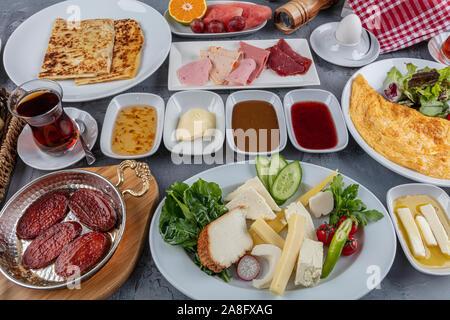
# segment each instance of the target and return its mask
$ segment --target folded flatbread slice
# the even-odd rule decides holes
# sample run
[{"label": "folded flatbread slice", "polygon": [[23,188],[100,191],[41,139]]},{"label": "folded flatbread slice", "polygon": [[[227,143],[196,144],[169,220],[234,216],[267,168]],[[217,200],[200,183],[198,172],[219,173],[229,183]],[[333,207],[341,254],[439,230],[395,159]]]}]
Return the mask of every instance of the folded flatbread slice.
[{"label": "folded flatbread slice", "polygon": [[210,46],[207,51],[201,51],[200,54],[201,57],[206,57],[210,59],[213,65],[210,75],[211,80],[217,85],[221,85],[225,83],[226,78],[237,65],[242,55],[242,53],[238,51],[229,50],[218,47]]},{"label": "folded flatbread slice", "polygon": [[90,77],[110,72],[114,42],[114,21],[111,19],[94,19],[71,22],[59,18],[55,20],[50,38],[39,76],[39,78],[52,79],[56,80],[83,77]]},{"label": "folded flatbread slice", "polygon": [[114,20],[115,37],[111,69],[109,73],[94,77],[75,79],[75,85],[82,85],[103,82],[127,79],[134,78],[139,70],[141,56],[144,40],[144,36],[139,24],[136,20],[130,19]]}]

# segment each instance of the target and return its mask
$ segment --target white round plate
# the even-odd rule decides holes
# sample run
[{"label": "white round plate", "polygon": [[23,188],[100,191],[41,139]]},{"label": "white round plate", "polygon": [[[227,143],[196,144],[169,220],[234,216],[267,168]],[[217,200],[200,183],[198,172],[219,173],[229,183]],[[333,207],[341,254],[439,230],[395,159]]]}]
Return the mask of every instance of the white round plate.
[{"label": "white round plate", "polygon": [[419,67],[419,69],[427,66],[431,68],[441,69],[446,66],[432,61],[410,58],[395,58],[393,59],[388,59],[375,62],[356,71],[346,84],[343,90],[341,98],[341,105],[348,129],[355,140],[372,158],[387,168],[403,176],[416,181],[433,184],[446,187],[450,187],[450,179],[440,179],[427,176],[393,162],[376,152],[373,148],[369,146],[361,136],[355,127],[350,117],[349,110],[351,91],[351,87],[353,80],[358,74],[362,74],[372,88],[381,94],[384,80],[387,76],[387,72],[394,66],[404,75],[406,72],[406,63],[411,63]]},{"label": "white round plate", "polygon": [[[228,284],[216,277],[208,276],[195,265],[181,247],[169,245],[162,240],[158,227],[161,211],[164,200],[159,204],[151,223],[149,238],[152,256],[159,270],[170,283],[184,294],[195,299],[215,299],[226,300],[230,299],[247,300],[286,299],[302,300],[307,299],[357,299],[365,295],[371,290],[368,285],[370,274],[376,272],[379,277],[380,281],[386,276],[393,262],[396,250],[396,237],[390,217],[383,205],[368,189],[360,185],[358,197],[371,209],[376,209],[383,213],[384,218],[375,223],[370,224],[356,234],[359,240],[357,253],[348,257],[341,257],[329,277],[321,280],[317,287],[307,288],[300,287],[287,289],[283,297],[278,297],[272,294],[268,289],[260,290],[253,287],[251,283],[239,280],[235,276]],[[218,183],[225,195],[232,191],[247,180],[256,176],[254,164],[247,162],[242,162],[224,165],[207,170],[184,181],[190,185],[200,178],[208,181]],[[296,199],[299,195],[318,183],[331,174],[332,170],[315,165],[302,162],[303,179],[300,189],[292,199]],[[344,184],[348,185],[357,182],[343,175]],[[314,222],[316,226],[329,218],[325,217]]]},{"label": "white round plate", "polygon": [[[85,157],[80,141],[77,141],[73,149],[60,156],[52,156],[40,150],[34,141],[30,126],[26,125],[19,136],[17,146],[18,155],[25,164],[36,169],[43,170],[60,170],[76,163]],[[98,128],[95,119],[88,113],[76,108],[67,107],[63,109],[71,119],[80,119],[85,125],[87,131],[82,135],[86,143],[91,150],[96,141],[98,133]]]},{"label": "white round plate", "polygon": [[440,188],[429,184],[414,183],[408,184],[399,185],[390,189],[387,193],[386,200],[389,212],[395,228],[401,246],[407,258],[413,267],[420,272],[427,274],[446,276],[450,275],[450,268],[441,269],[435,268],[428,268],[417,261],[414,257],[408,246],[408,239],[404,238],[402,233],[399,228],[399,222],[394,211],[394,202],[397,198],[409,195],[426,195],[435,199],[442,206],[449,219],[450,213],[450,196],[445,191]]},{"label": "white round plate", "polygon": [[442,46],[447,39],[450,35],[450,31],[448,31],[440,34],[436,36],[429,40],[428,45],[428,49],[430,54],[433,58],[435,60],[440,63],[447,64],[445,65],[450,65],[450,59],[446,58],[443,54],[441,50]]},{"label": "white round plate", "polygon": [[335,32],[339,22],[329,22],[318,27],[311,33],[310,40],[311,46],[315,53],[328,62],[345,67],[360,67],[368,64],[376,60],[380,52],[380,44],[376,37],[369,31],[363,28],[360,42],[358,45],[350,46],[340,44],[335,37]]},{"label": "white round plate", "polygon": [[145,39],[141,56],[141,63],[137,75],[131,79],[122,80],[79,86],[75,86],[73,79],[58,81],[64,90],[63,101],[72,102],[88,101],[114,95],[130,88],[143,81],[155,72],[165,60],[170,49],[171,39],[171,34],[167,23],[160,13],[146,4],[133,0],[70,0],[53,5],[40,11],[29,18],[16,29],[6,43],[4,52],[3,61],[6,72],[13,82],[18,85],[30,80],[38,78],[38,74],[46,51],[53,24],[56,18],[73,19],[78,13],[80,19],[104,18],[121,19],[129,18],[134,19],[139,23],[143,31]]},{"label": "white round plate", "polygon": [[[167,9],[164,14],[164,17],[167,21],[173,34],[181,37],[194,38],[220,38],[241,36],[251,34],[256,32],[263,28],[266,24],[267,20],[258,26],[250,29],[236,32],[214,33],[194,33],[190,28],[190,27],[177,22],[172,18]],[[210,6],[217,4],[229,3],[236,2],[246,4],[253,4],[253,3],[242,1],[207,1],[207,5]]]}]

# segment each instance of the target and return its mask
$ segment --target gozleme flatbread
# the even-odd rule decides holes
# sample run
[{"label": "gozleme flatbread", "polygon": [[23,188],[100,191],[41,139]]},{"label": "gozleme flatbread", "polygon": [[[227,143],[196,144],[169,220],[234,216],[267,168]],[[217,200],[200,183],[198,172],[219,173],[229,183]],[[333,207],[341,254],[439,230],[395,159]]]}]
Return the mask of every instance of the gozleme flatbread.
[{"label": "gozleme flatbread", "polygon": [[39,77],[40,78],[52,79],[56,80],[83,77],[91,77],[110,72],[114,43],[114,20],[110,19],[93,19],[76,22],[69,22],[59,18],[55,20]]},{"label": "gozleme flatbread", "polygon": [[138,22],[132,19],[114,20],[115,37],[112,61],[111,69],[109,73],[95,77],[83,78],[79,78],[75,79],[75,85],[81,85],[118,80],[127,79],[135,77],[139,68],[141,56],[141,52],[144,41],[144,36],[142,31]]},{"label": "gozleme flatbread", "polygon": [[426,116],[411,108],[387,101],[367,83],[363,76],[359,74],[353,81],[349,112],[351,119],[359,133],[369,146],[386,158],[404,167],[411,169],[428,176],[443,179],[450,179],[450,120]]}]

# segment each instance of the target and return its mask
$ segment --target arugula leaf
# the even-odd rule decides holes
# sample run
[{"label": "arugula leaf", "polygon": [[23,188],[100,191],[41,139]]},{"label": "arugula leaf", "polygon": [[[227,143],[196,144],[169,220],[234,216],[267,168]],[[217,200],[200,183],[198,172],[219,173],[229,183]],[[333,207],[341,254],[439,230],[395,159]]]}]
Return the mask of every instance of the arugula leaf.
[{"label": "arugula leaf", "polygon": [[202,229],[208,224],[229,210],[222,204],[222,192],[219,186],[215,183],[206,181],[199,179],[190,188],[187,184],[180,182],[175,182],[169,188],[165,202],[162,208],[159,223],[159,231],[164,241],[172,245],[179,245],[183,247],[190,256],[195,264],[199,266],[202,271],[212,276],[217,276],[228,282],[231,278],[226,269],[219,273],[215,273],[201,265],[197,252],[197,245],[198,237]]},{"label": "arugula leaf", "polygon": [[327,189],[331,191],[334,196],[334,207],[333,211],[330,215],[329,224],[336,225],[339,219],[343,216],[348,216],[358,224],[365,226],[370,222],[374,222],[377,221],[383,217],[382,213],[376,210],[368,210],[365,204],[359,199],[357,199],[359,187],[359,185],[355,184],[349,185],[344,190],[344,184],[342,176],[339,174],[335,176]]}]

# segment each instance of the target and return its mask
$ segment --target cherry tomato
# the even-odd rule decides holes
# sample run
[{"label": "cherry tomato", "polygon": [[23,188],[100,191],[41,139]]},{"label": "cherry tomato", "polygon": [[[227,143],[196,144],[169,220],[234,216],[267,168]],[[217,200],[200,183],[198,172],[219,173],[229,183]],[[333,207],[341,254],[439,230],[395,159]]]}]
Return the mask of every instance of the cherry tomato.
[{"label": "cherry tomato", "polygon": [[[353,222],[352,227],[352,228],[350,232],[350,235],[352,235],[356,233],[358,229],[358,227],[354,220]],[[337,226],[337,227],[341,226],[339,225],[348,218],[350,217],[347,216],[342,216],[339,220]]]},{"label": "cherry tomato", "polygon": [[357,250],[357,245],[358,247],[357,240],[354,236],[350,234],[342,251],[342,255],[347,256],[354,254]]},{"label": "cherry tomato", "polygon": [[336,231],[334,227],[330,225],[325,223],[320,226],[319,227],[316,232],[317,237],[319,241],[320,241],[325,245],[329,245]]},{"label": "cherry tomato", "polygon": [[195,33],[203,33],[205,28],[205,25],[202,19],[194,19],[190,24],[190,26],[191,30]]},{"label": "cherry tomato", "polygon": [[447,115],[447,120],[450,120],[450,114]]}]

